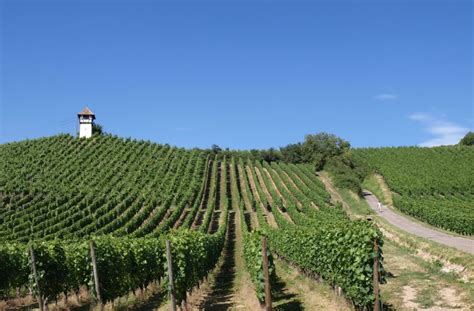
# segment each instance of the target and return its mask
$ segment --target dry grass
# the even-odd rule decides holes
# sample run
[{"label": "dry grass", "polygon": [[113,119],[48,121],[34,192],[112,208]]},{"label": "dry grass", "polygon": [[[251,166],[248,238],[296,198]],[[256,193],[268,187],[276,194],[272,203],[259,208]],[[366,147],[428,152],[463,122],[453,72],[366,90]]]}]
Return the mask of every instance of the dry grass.
[{"label": "dry grass", "polygon": [[319,282],[302,274],[282,260],[275,260],[276,269],[276,273],[285,285],[283,290],[287,297],[291,297],[290,301],[284,301],[279,304],[276,304],[276,309],[285,310],[353,310],[344,298],[340,296],[337,296],[327,283],[323,282]]},{"label": "dry grass", "polygon": [[[69,310],[83,306],[90,305],[91,297],[86,289],[81,289],[77,295],[73,294],[68,296],[66,300],[63,294],[58,298],[57,302],[48,303],[48,310]],[[20,297],[16,298],[7,300],[0,300],[0,310],[10,310],[39,309],[37,300],[31,295],[27,295]]]},{"label": "dry grass", "polygon": [[[385,304],[397,310],[409,310],[420,309],[433,311],[438,310],[474,310],[474,274],[474,256],[462,252],[451,248],[442,246],[428,240],[411,235],[395,227],[379,217],[373,218],[384,235],[384,267],[388,274],[387,283],[381,286],[382,298]],[[346,200],[354,214],[358,214],[365,217],[368,207],[365,201],[357,196],[351,195],[342,189],[342,198]],[[388,203],[392,196],[388,196],[379,177],[372,177],[376,187],[374,193],[380,192]]]}]

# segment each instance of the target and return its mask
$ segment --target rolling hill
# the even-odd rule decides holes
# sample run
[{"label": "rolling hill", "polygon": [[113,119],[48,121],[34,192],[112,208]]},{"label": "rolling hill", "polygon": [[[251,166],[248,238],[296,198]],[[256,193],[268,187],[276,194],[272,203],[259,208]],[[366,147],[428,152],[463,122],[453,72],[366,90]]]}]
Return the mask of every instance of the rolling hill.
[{"label": "rolling hill", "polygon": [[84,288],[96,290],[91,278],[89,243],[94,245],[99,273],[101,300],[107,302],[168,276],[165,266],[165,240],[170,240],[173,247],[176,298],[180,301],[186,299],[186,293],[197,285],[215,265],[228,239],[229,223],[233,228],[239,216],[245,246],[243,256],[260,300],[264,298],[262,263],[260,241],[262,236],[268,237],[271,254],[277,255],[310,274],[319,276],[338,288],[357,306],[371,305],[374,301],[372,276],[375,256],[382,265],[382,246],[374,256],[373,245],[375,240],[381,246],[381,234],[369,221],[351,221],[339,205],[331,203],[330,196],[310,165],[271,163],[197,149],[190,150],[107,135],[83,140],[67,135],[57,136],[0,145],[0,236],[3,242],[0,246],[0,292],[9,298],[17,288],[25,290],[30,282],[29,260],[33,251],[41,271],[37,283],[45,299],[53,300]]}]

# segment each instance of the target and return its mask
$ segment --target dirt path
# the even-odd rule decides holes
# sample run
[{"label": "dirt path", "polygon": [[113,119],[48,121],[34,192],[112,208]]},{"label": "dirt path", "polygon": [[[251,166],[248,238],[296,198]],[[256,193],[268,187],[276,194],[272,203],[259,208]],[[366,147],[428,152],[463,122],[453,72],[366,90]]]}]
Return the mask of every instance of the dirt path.
[{"label": "dirt path", "polygon": [[212,285],[209,292],[205,296],[203,300],[200,304],[199,309],[212,310],[227,310],[231,308],[233,304],[233,291],[236,272],[235,265],[235,241],[236,237],[235,230],[235,213],[230,211],[229,218],[227,236],[227,240],[222,254],[223,258],[223,262],[216,274]]},{"label": "dirt path", "polygon": [[380,212],[378,208],[378,199],[373,194],[368,191],[364,191],[365,198],[371,209],[375,211],[377,215],[383,218],[395,226],[407,232],[426,239],[455,248],[470,254],[474,254],[474,240],[456,236],[453,236],[439,231],[428,228],[405,217],[384,206]]},{"label": "dirt path", "polygon": [[260,306],[254,290],[253,285],[246,270],[244,260],[242,256],[243,252],[243,245],[240,219],[240,215],[236,212],[231,211],[229,215],[227,238],[222,255],[222,260],[219,264],[217,269],[213,272],[205,283],[188,298],[188,307],[192,310],[259,310]]}]

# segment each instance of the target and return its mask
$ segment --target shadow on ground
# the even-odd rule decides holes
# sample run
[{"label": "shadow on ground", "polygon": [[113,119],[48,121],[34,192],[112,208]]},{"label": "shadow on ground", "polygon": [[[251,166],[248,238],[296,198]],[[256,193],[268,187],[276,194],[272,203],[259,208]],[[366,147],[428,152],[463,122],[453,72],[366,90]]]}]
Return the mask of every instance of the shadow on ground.
[{"label": "shadow on ground", "polygon": [[143,303],[129,309],[129,310],[140,311],[148,311],[155,310],[161,306],[168,298],[168,294],[166,290],[162,289],[156,293]]},{"label": "shadow on ground", "polygon": [[227,243],[226,243],[223,255],[223,259],[224,261],[216,276],[210,292],[205,299],[199,308],[205,310],[227,310],[231,309],[233,302],[233,292],[236,273],[235,268],[235,240],[236,236],[235,231],[235,223],[234,221],[235,213],[230,212],[228,222]]},{"label": "shadow on ground", "polygon": [[303,306],[297,295],[290,293],[286,292],[287,287],[286,283],[282,280],[275,274],[272,277],[271,283],[273,308],[275,310],[304,310]]}]

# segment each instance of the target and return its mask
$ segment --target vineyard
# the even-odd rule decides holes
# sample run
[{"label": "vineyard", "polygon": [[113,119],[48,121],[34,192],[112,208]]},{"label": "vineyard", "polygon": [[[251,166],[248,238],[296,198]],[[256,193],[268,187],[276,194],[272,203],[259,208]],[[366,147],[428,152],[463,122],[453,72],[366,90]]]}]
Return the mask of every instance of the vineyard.
[{"label": "vineyard", "polygon": [[426,148],[409,147],[356,149],[352,152],[358,161],[367,165],[383,176],[391,190],[395,192],[394,199],[394,204],[397,208],[406,213],[436,226],[459,233],[469,235],[474,234],[474,148],[465,146],[452,146],[448,147]]},{"label": "vineyard", "polygon": [[[273,256],[284,260],[308,275],[319,278],[340,289],[355,306],[372,306],[375,299],[373,285],[374,258],[378,257],[383,278],[381,234],[369,221],[351,221],[341,206],[332,204],[328,193],[310,165],[259,162],[242,157],[230,157],[199,149],[188,150],[142,141],[100,135],[90,139],[77,139],[67,134],[47,138],[0,145],[0,295],[6,299],[25,294],[31,289],[47,301],[53,301],[84,289],[95,295],[96,286],[92,277],[90,248],[95,251],[101,301],[107,302],[153,283],[167,284],[169,277],[166,264],[165,240],[172,245],[174,285],[177,302],[182,301],[215,267],[227,241],[230,224],[239,223],[245,247],[242,254],[259,300],[264,301],[264,289],[261,238],[266,235],[269,245],[270,273],[274,274]],[[32,272],[32,253],[38,270],[36,274]],[[381,247],[374,253],[374,241]],[[460,200],[469,195],[468,190]]]}]

